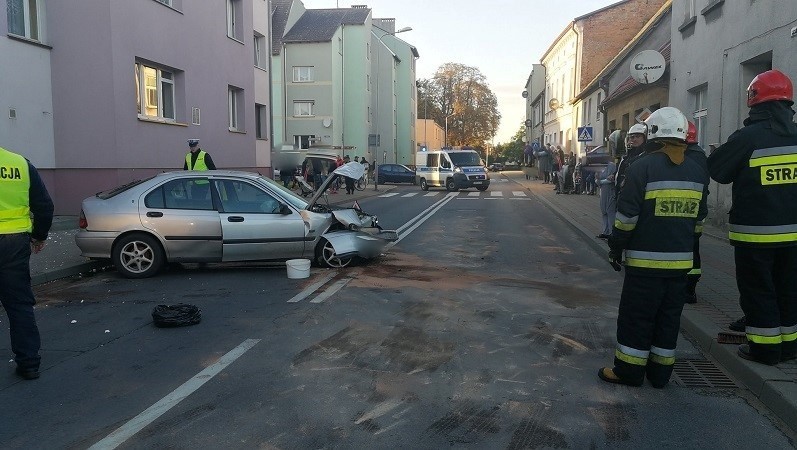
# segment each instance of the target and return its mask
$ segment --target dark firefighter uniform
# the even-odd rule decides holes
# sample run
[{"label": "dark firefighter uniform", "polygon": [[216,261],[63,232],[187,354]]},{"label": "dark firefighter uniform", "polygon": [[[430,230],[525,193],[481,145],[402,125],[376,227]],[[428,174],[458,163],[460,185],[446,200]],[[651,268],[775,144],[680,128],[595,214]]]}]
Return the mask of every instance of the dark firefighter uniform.
[{"label": "dark firefighter uniform", "polygon": [[620,379],[601,379],[637,386],[642,384],[646,375],[654,387],[661,388],[667,384],[673,369],[681,313],[686,299],[686,274],[691,268],[695,226],[707,216],[706,197],[709,176],[703,167],[691,158],[685,158],[686,143],[673,139],[652,140],[646,144],[647,153],[640,157],[629,167],[623,188],[618,199],[618,209],[610,242],[610,260],[619,261],[621,252],[625,251],[625,275],[619,310],[613,374]]},{"label": "dark firefighter uniform", "polygon": [[[699,240],[702,235],[704,222],[701,219],[696,226],[695,231],[693,251],[693,265],[687,276],[687,284],[688,290],[687,303],[696,303],[696,287],[702,275],[702,268],[699,245]],[[704,149],[696,143],[688,144],[685,156],[697,162],[708,175],[707,158]]]},{"label": "dark firefighter uniform", "polygon": [[707,160],[711,178],[722,184],[732,183],[732,204],[729,217],[729,239],[735,251],[737,285],[740,293],[740,305],[746,316],[745,332],[749,344],[739,347],[740,356],[770,365],[794,358],[797,354],[797,126],[793,122],[794,111],[790,107],[792,101],[766,101],[752,106],[744,127],[731,135],[726,143],[715,150]]}]

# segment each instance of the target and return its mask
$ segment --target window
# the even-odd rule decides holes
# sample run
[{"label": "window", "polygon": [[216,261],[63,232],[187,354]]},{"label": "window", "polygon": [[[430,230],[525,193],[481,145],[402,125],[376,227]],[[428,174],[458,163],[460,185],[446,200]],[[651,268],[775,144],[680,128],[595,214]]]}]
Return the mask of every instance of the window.
[{"label": "window", "polygon": [[686,3],[686,18],[688,19],[696,16],[696,0],[687,0]]},{"label": "window", "polygon": [[282,203],[272,196],[264,191],[248,183],[230,180],[217,180],[214,183],[219,195],[223,212],[228,213],[247,214],[245,213],[266,214],[279,214],[281,209]]},{"label": "window", "polygon": [[41,40],[40,33],[41,15],[42,9],[39,0],[7,0],[7,9],[8,33],[34,40]]},{"label": "window", "polygon": [[242,12],[243,14],[243,9],[241,5],[242,0],[227,0],[227,33],[228,37],[241,41],[242,41],[243,19]]},{"label": "window", "polygon": [[172,0],[155,0],[157,1],[171,7],[172,5]]},{"label": "window", "polygon": [[297,83],[306,82],[314,82],[314,66],[293,66],[293,82]]},{"label": "window", "polygon": [[268,139],[268,111],[266,106],[259,104],[255,104],[256,135],[256,139]]},{"label": "window", "polygon": [[307,117],[314,116],[313,108],[315,103],[312,101],[294,101],[294,117]]},{"label": "window", "polygon": [[174,73],[166,70],[141,63],[135,63],[135,69],[137,110],[139,115],[154,118],[158,118],[170,120],[175,120],[175,98]]},{"label": "window", "polygon": [[244,101],[242,89],[232,86],[228,86],[228,105],[229,127],[229,131],[244,131],[243,125],[244,121],[242,107]]},{"label": "window", "polygon": [[213,203],[211,198],[208,180],[205,178],[176,179],[165,183],[160,187],[149,193],[145,198],[145,206],[149,208],[160,209],[160,208],[177,209],[204,210],[213,210]]},{"label": "window", "polygon": [[310,145],[311,141],[315,140],[315,135],[294,135],[294,144],[297,148],[302,149],[308,149]]},{"label": "window", "polygon": [[602,94],[600,91],[597,95],[596,110],[596,121],[600,121],[601,120],[601,116],[600,107],[602,98]]},{"label": "window", "polygon": [[254,66],[259,68],[266,69],[267,58],[266,49],[266,44],[265,37],[261,35],[255,34],[254,37]]},{"label": "window", "polygon": [[700,145],[704,145],[708,118],[707,109],[707,84],[693,90],[692,94],[694,102],[694,111],[692,115],[697,133],[697,140]]}]

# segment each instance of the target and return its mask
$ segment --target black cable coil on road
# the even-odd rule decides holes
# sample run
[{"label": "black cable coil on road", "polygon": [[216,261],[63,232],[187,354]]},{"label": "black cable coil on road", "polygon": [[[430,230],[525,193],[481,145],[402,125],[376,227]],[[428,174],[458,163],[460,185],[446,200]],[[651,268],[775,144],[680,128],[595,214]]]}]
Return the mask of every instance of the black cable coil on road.
[{"label": "black cable coil on road", "polygon": [[152,314],[154,325],[158,327],[176,327],[193,325],[201,322],[201,311],[197,306],[183,303],[172,305],[158,305],[153,308]]}]

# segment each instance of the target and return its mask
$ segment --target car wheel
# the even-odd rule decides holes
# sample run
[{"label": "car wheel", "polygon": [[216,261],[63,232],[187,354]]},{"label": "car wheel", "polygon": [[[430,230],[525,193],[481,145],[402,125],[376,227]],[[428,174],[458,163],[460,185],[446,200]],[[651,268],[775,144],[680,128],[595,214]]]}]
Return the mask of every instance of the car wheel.
[{"label": "car wheel", "polygon": [[146,234],[136,233],[124,236],[114,245],[112,255],[113,262],[117,270],[123,276],[127,278],[146,278],[155,275],[163,266],[165,262],[165,254],[159,242],[153,237]]},{"label": "car wheel", "polygon": [[486,191],[488,188],[488,186],[477,186],[477,190],[480,191]]},{"label": "car wheel", "polygon": [[420,182],[420,186],[423,191],[428,191],[429,187],[425,178],[421,178]]},{"label": "car wheel", "polygon": [[453,178],[450,178],[446,180],[446,184],[445,186],[448,191],[454,192],[458,191],[458,189]]},{"label": "car wheel", "polygon": [[333,245],[326,239],[321,239],[316,249],[316,259],[320,262],[320,266],[334,268],[341,268],[349,266],[353,261],[355,257],[353,256],[342,258],[337,257]]}]

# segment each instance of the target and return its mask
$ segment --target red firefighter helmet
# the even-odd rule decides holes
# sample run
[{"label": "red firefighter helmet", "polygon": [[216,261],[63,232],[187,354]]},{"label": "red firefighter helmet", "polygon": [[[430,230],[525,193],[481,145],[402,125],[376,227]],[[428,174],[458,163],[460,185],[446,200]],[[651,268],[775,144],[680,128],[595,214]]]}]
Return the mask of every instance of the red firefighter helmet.
[{"label": "red firefighter helmet", "polygon": [[748,97],[747,103],[748,107],[765,102],[772,101],[787,101],[793,105],[793,86],[791,81],[788,76],[777,70],[769,70],[758,75],[754,78],[747,89]]},{"label": "red firefighter helmet", "polygon": [[689,120],[688,124],[688,128],[686,136],[686,143],[689,144],[696,144],[698,143],[697,136],[697,132],[695,124]]}]

